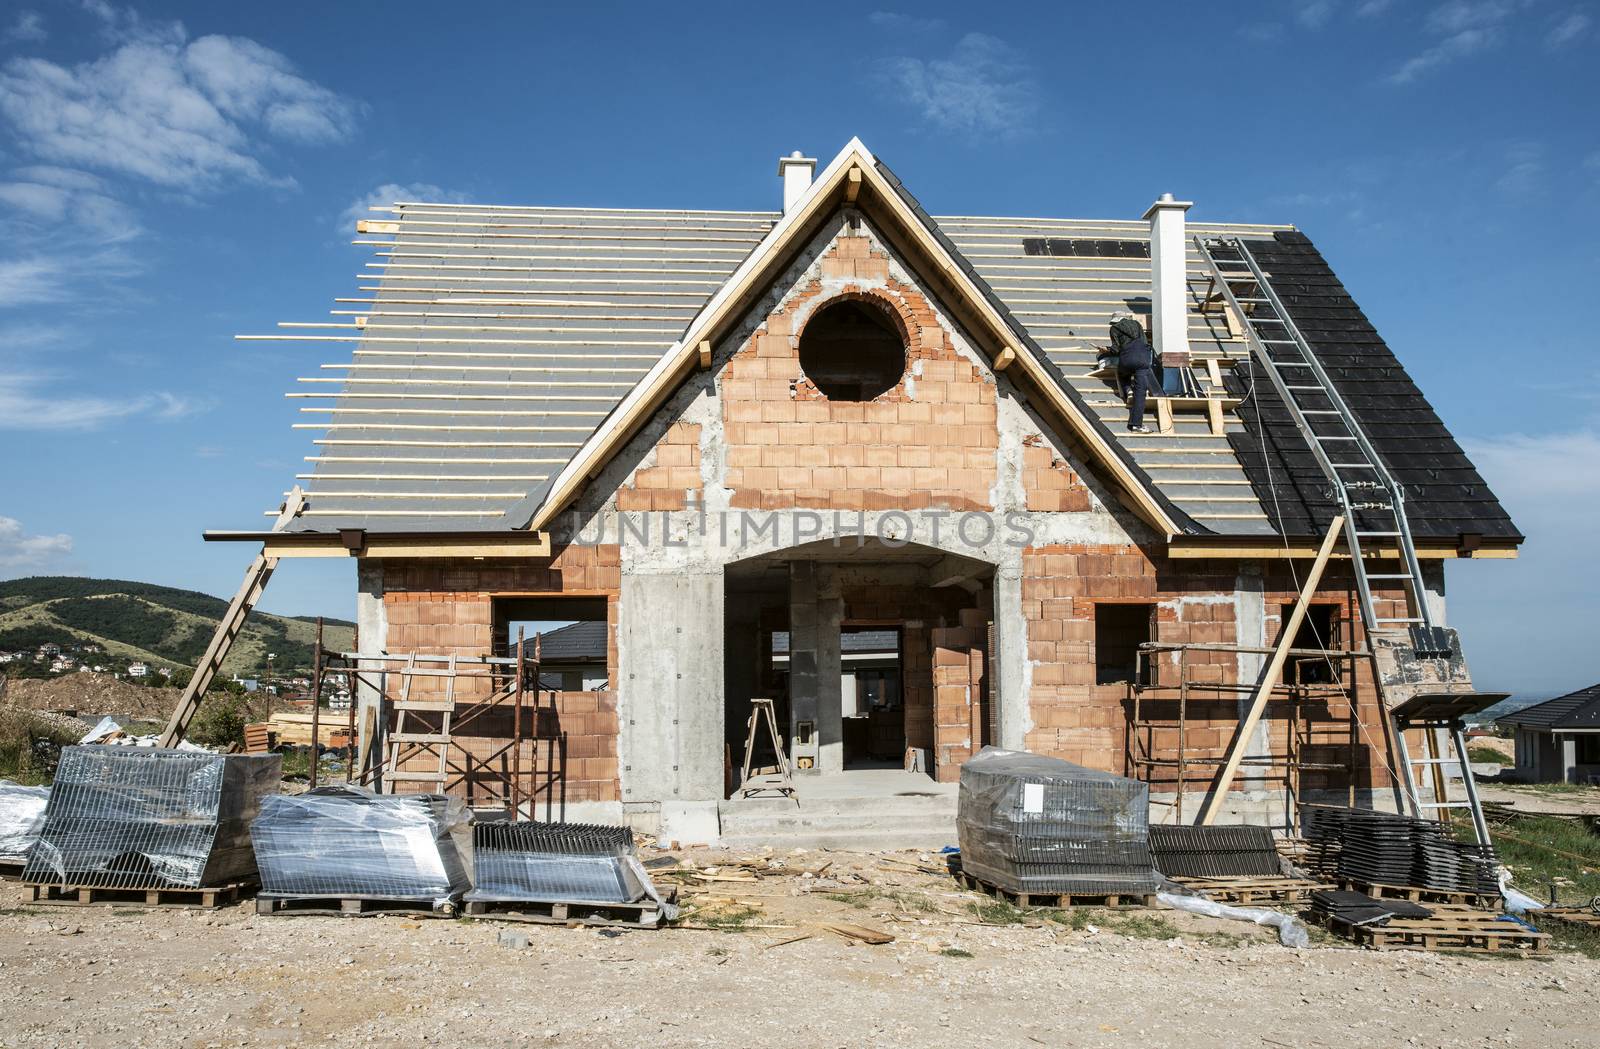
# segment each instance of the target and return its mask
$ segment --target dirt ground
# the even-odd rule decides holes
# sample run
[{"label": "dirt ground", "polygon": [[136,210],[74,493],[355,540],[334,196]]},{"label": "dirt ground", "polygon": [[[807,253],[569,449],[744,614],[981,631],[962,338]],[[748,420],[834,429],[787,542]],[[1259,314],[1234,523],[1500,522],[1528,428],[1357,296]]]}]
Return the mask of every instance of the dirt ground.
[{"label": "dirt ground", "polygon": [[[1591,991],[1600,963],[1569,953],[1529,958],[1362,951],[1319,935],[1306,951],[1280,947],[1272,930],[1162,910],[1052,912],[1054,921],[1000,907],[931,873],[937,859],[916,854],[783,853],[759,877],[700,850],[677,855],[702,871],[657,877],[684,883],[688,926],[648,932],[401,917],[258,917],[249,902],[216,913],[107,906],[26,908],[15,882],[0,889],[0,1047],[463,1046],[675,1047],[1044,1046],[1060,1047],[1447,1046],[1591,1047],[1600,1043],[1600,1018]],[[895,942],[869,947],[825,930],[821,922],[849,923],[892,934]],[[501,932],[526,934],[527,946],[501,943]]]},{"label": "dirt ground", "polygon": [[1571,786],[1563,784],[1500,784],[1479,782],[1479,794],[1483,801],[1506,805],[1517,811],[1534,814],[1575,815],[1600,815],[1600,787]]}]

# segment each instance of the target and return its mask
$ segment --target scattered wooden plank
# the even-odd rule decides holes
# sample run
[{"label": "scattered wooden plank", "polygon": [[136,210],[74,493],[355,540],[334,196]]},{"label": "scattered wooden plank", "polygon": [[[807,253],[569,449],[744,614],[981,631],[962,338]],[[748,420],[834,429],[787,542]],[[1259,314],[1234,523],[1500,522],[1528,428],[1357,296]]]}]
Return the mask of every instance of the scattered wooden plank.
[{"label": "scattered wooden plank", "polygon": [[1498,910],[1500,905],[1499,894],[1435,889],[1424,887],[1353,881],[1348,879],[1340,879],[1340,888],[1358,892],[1380,899],[1396,899],[1425,904],[1451,904],[1480,909]]},{"label": "scattered wooden plank", "polygon": [[821,923],[820,927],[833,932],[848,940],[853,940],[874,945],[882,945],[894,942],[895,937],[888,933],[849,923]]},{"label": "scattered wooden plank", "polygon": [[807,932],[799,935],[790,937],[764,945],[763,950],[770,949],[813,938],[813,933]]}]

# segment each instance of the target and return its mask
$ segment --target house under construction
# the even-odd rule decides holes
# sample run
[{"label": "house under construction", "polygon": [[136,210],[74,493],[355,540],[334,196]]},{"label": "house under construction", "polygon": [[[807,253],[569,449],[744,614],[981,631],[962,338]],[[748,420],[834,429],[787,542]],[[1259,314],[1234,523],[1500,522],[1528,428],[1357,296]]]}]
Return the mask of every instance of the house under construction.
[{"label": "house under construction", "polygon": [[[1422,638],[1445,622],[1444,560],[1515,556],[1521,535],[1466,456],[1309,238],[1293,227],[1187,222],[1189,203],[1162,196],[1139,218],[1083,220],[929,215],[903,182],[857,140],[822,167],[798,154],[780,160],[781,213],[399,203],[357,226],[376,257],[328,319],[253,338],[315,341],[338,353],[291,393],[315,439],[293,500],[272,528],[208,535],[265,544],[264,557],[349,557],[358,563],[362,755],[369,777],[397,789],[443,789],[573,819],[628,822],[685,841],[713,840],[736,811],[753,699],[771,699],[798,795],[851,799],[851,782],[891,784],[888,794],[941,793],[982,745],[1023,749],[1147,780],[1167,819],[1194,819],[1208,791],[1213,810],[1273,816],[1288,798],[1386,804],[1402,773],[1368,635],[1408,635],[1407,659],[1443,657]],[[1112,313],[1131,310],[1152,334],[1164,375],[1152,433],[1129,433],[1115,370],[1100,365]],[[559,657],[532,636],[565,627]],[[1434,752],[1413,732],[1412,757]]]}]

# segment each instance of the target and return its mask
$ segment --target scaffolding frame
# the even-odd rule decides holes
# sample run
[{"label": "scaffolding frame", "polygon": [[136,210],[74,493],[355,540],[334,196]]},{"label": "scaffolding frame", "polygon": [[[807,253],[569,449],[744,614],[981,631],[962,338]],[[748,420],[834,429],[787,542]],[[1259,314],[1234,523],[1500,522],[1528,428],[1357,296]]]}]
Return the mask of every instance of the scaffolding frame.
[{"label": "scaffolding frame", "polygon": [[[472,656],[410,652],[346,652],[315,648],[315,689],[325,677],[343,674],[351,685],[352,701],[347,716],[346,781],[392,794],[405,779],[395,774],[414,757],[440,755],[443,773],[438,779],[440,792],[463,786],[470,807],[503,807],[518,815],[526,804],[531,812],[540,795],[553,796],[567,765],[567,733],[547,730],[541,712],[553,709],[540,703],[546,690],[539,687],[539,636],[530,645],[519,635],[512,656]],[[472,737],[495,740],[486,754],[476,755],[457,742],[456,736],[496,715],[509,715],[511,733]],[[441,680],[451,708],[443,711],[444,699],[414,699],[409,687],[415,676]],[[440,731],[415,733],[427,739],[388,741],[403,716]],[[373,699],[362,703],[357,690],[364,685]],[[486,695],[473,684],[487,681]]]},{"label": "scaffolding frame", "polygon": [[[1268,712],[1268,753],[1242,757],[1237,763],[1284,785],[1286,827],[1297,829],[1302,773],[1346,771],[1347,804],[1354,805],[1363,726],[1359,717],[1356,672],[1359,663],[1373,660],[1371,651],[1350,649],[1288,648],[1286,658],[1322,660],[1336,675],[1333,684],[1299,681],[1301,663],[1295,663],[1296,681],[1279,680],[1269,693],[1268,704],[1283,711],[1277,719]],[[1231,697],[1246,701],[1260,688],[1255,682],[1194,680],[1190,671],[1197,666],[1218,666],[1192,662],[1191,653],[1217,653],[1271,657],[1279,649],[1226,643],[1145,642],[1137,649],[1134,680],[1130,685],[1130,706],[1124,758],[1132,775],[1155,787],[1158,769],[1175,769],[1174,815],[1176,822],[1184,822],[1184,804],[1191,767],[1218,769],[1227,764],[1228,757],[1191,755],[1189,730],[1193,705],[1222,703]],[[1330,719],[1313,720],[1302,715],[1305,704],[1339,701],[1348,704],[1348,762],[1340,764],[1305,760],[1304,747],[1326,745],[1301,736],[1315,724],[1331,724]],[[1162,757],[1155,742],[1157,729],[1177,729],[1176,756]],[[1285,722],[1283,752],[1272,750],[1270,726],[1279,719]],[[1148,714],[1148,704],[1172,699],[1176,701],[1176,716]],[[1175,653],[1177,681],[1162,682],[1160,669],[1174,664],[1159,657]],[[1214,785],[1214,774],[1195,790],[1204,797]],[[1207,717],[1207,724],[1231,719]]]}]

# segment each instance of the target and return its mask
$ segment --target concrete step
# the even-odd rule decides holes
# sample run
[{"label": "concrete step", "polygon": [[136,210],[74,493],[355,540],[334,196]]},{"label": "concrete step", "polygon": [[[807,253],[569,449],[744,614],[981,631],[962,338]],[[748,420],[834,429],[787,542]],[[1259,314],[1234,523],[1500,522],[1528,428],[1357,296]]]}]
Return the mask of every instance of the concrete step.
[{"label": "concrete step", "polygon": [[902,797],[859,799],[817,799],[796,801],[777,798],[738,799],[724,802],[720,810],[721,840],[726,847],[820,848],[876,850],[899,849],[935,849],[956,843],[956,798],[949,794],[935,797]]}]

